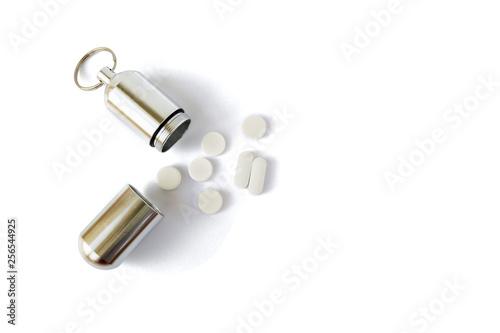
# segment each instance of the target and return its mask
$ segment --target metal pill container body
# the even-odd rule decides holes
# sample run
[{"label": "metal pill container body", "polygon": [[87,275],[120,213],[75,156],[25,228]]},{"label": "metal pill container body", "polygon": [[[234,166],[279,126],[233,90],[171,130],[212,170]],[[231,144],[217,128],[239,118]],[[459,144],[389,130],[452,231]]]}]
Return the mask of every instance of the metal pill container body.
[{"label": "metal pill container body", "polygon": [[104,97],[106,107],[110,111],[152,147],[156,148],[159,152],[164,152],[171,148],[183,135],[188,128],[191,121],[182,108],[139,72],[135,71],[126,71],[117,74],[108,67],[103,67],[96,77],[106,85]]},{"label": "metal pill container body", "polygon": [[118,267],[126,258],[147,235],[163,218],[163,214],[146,198],[141,194],[131,185],[126,185],[108,204],[81,233],[79,240],[79,246],[80,252],[87,263],[96,268],[101,269],[112,269]]}]

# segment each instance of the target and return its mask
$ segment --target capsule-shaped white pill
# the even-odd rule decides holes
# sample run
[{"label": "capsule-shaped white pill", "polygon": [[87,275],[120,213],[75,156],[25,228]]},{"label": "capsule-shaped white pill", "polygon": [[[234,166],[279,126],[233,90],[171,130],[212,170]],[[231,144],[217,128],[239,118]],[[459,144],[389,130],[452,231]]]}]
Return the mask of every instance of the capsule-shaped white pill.
[{"label": "capsule-shaped white pill", "polygon": [[252,166],[249,184],[248,187],[250,194],[258,195],[262,193],[264,186],[267,166],[267,162],[263,158],[259,157],[253,161]]},{"label": "capsule-shaped white pill", "polygon": [[252,153],[248,151],[244,151],[239,155],[234,182],[237,187],[241,188],[245,188],[248,186],[251,172],[252,168],[252,164],[254,157]]}]

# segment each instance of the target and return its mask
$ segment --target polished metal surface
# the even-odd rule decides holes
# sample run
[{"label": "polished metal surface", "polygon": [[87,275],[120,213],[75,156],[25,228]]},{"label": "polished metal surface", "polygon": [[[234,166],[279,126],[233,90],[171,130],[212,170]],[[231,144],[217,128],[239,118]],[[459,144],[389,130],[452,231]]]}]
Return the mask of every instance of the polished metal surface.
[{"label": "polished metal surface", "polygon": [[112,269],[118,267],[133,250],[162,219],[163,215],[156,207],[143,196],[142,196],[132,185],[127,185],[122,189],[82,232],[79,239],[79,249],[84,259],[91,265],[96,268],[103,269]]},{"label": "polished metal surface", "polygon": [[159,151],[164,152],[171,148],[182,136],[189,126],[191,120],[184,112],[181,107],[161,91],[152,83],[140,73],[135,71],[127,71],[116,74],[109,67],[105,67],[98,73],[98,79],[106,85],[105,96],[105,104],[110,111],[150,145]]},{"label": "polished metal surface", "polygon": [[183,135],[189,126],[191,121],[189,117],[183,112],[179,112],[169,118],[161,128],[155,137],[154,144],[155,148],[160,152],[164,152],[171,148]]},{"label": "polished metal surface", "polygon": [[[110,111],[151,146],[162,152],[166,152],[181,138],[190,125],[191,120],[184,112],[184,110],[140,73],[135,71],[128,71],[116,74],[114,70],[117,64],[116,56],[112,50],[106,47],[99,47],[90,51],[82,57],[75,68],[74,77],[75,84],[82,90],[93,91],[106,84],[105,97],[105,105]],[[97,76],[99,82],[91,86],[82,86],[77,79],[82,65],[93,55],[100,52],[109,52],[113,58],[113,68],[103,67]]]}]

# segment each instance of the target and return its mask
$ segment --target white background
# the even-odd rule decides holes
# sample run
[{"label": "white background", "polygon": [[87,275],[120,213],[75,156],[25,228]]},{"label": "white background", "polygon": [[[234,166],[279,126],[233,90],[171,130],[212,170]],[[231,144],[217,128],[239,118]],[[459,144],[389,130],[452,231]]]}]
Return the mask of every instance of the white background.
[{"label": "white background", "polygon": [[[6,325],[6,281],[1,282],[2,332],[307,332],[498,332],[500,285],[499,253],[500,145],[500,86],[456,129],[443,118],[449,108],[474,94],[481,75],[500,82],[499,8],[496,1],[401,0],[399,13],[348,62],[341,49],[342,42],[353,44],[357,31],[374,20],[370,13],[388,8],[390,0],[341,1],[227,0],[231,8],[221,16],[210,1],[70,1],[60,6],[46,22],[40,21],[38,32],[16,47],[9,41],[43,10],[37,1],[1,1],[1,171],[0,218],[19,217],[19,266],[18,327]],[[118,70],[140,70],[180,104],[192,118],[192,128],[170,152],[160,155],[118,122],[103,106],[103,89],[91,93],[79,90],[72,81],[73,68],[84,53],[97,46],[110,46],[118,56]],[[78,234],[127,182],[136,186],[165,212],[166,218],[116,272],[94,270],[81,259],[77,246]],[[255,197],[228,182],[232,163],[243,148],[269,159],[268,181],[263,195]],[[201,155],[200,140],[209,131],[221,131],[229,146],[224,155],[211,159],[216,169],[213,180],[199,184],[188,178],[187,164]],[[437,127],[446,132],[447,141],[437,145],[426,161],[392,191],[384,176],[388,172],[398,173],[399,155],[406,159],[418,148],[414,141],[428,139]],[[64,163],[69,151],[86,139],[83,132],[97,129],[102,119],[110,119],[115,127],[60,181],[53,169],[54,163]],[[226,204],[219,214],[208,216],[196,212],[196,196],[207,186],[222,191]],[[271,129],[261,142],[246,141],[240,129],[244,117],[258,113],[266,118]],[[167,164],[181,168],[185,180],[177,191],[164,192],[155,185],[156,171]],[[341,246],[315,267],[311,266],[318,238],[336,240]],[[255,302],[267,301],[274,289],[284,292],[281,303],[259,315]],[[291,267],[304,262],[311,274],[290,283]],[[0,232],[2,267],[6,267],[5,222]],[[98,66],[83,73],[92,80],[95,71],[111,61],[104,55]],[[456,296],[447,289],[450,281],[467,287]],[[123,287],[115,277],[124,274],[135,277]],[[432,321],[417,313],[431,307]],[[100,302],[94,311],[87,303],[94,298]]]}]

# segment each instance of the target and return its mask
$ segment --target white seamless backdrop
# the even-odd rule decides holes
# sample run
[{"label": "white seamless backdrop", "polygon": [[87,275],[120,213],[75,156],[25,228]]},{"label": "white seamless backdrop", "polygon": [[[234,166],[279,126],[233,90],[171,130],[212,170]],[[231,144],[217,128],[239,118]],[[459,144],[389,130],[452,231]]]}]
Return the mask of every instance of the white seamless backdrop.
[{"label": "white seamless backdrop", "polygon": [[[407,0],[305,1],[265,0],[121,1],[34,0],[0,2],[1,56],[1,118],[0,265],[7,273],[6,218],[18,217],[18,244],[17,327],[7,324],[7,279],[0,282],[1,332],[241,332],[390,332],[397,333],[498,331],[499,296],[500,148],[500,78],[499,5],[496,1]],[[181,105],[192,118],[192,127],[170,152],[161,154],[146,145],[108,112],[103,103],[103,89],[84,93],[73,84],[73,67],[88,50],[98,46],[110,47],[118,56],[117,72],[138,69]],[[78,234],[126,183],[133,184],[165,212],[165,218],[118,270],[97,271],[83,261],[77,249]],[[243,149],[265,158],[269,165],[264,193],[257,197],[232,185],[235,160]],[[200,146],[202,136],[214,130],[223,134],[228,144],[225,153],[211,159],[215,174],[208,182],[196,183],[186,174],[189,161],[204,156]],[[225,202],[220,214],[204,216],[196,206],[197,196],[208,187],[221,191]],[[155,183],[156,171],[167,164],[180,168],[183,178],[181,186],[173,192],[162,191]],[[265,117],[269,131],[259,142],[246,139],[240,128],[245,117],[256,114]],[[108,54],[94,57],[82,74],[83,81],[91,83],[97,70],[111,61]]]}]

